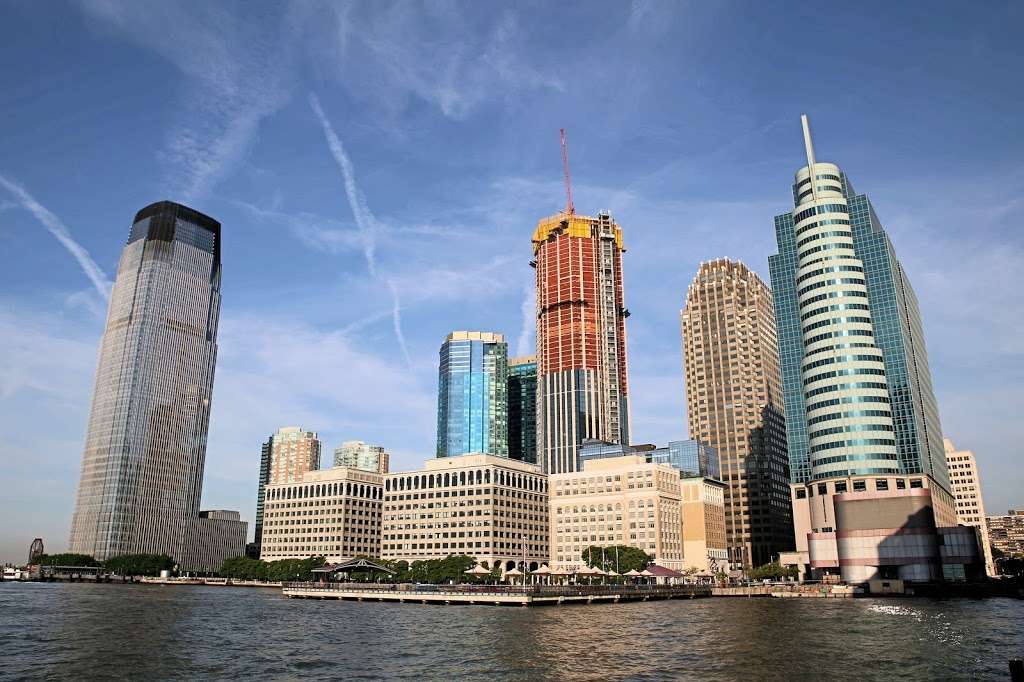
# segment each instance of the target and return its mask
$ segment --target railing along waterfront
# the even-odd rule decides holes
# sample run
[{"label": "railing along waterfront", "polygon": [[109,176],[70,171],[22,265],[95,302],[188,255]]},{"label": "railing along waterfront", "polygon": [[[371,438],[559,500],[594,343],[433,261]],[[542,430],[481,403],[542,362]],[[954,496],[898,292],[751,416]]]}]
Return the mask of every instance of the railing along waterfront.
[{"label": "railing along waterfront", "polygon": [[434,594],[478,595],[496,594],[536,596],[540,597],[567,596],[631,595],[639,596],[711,595],[711,587],[703,585],[524,585],[423,584],[403,583],[392,584],[368,583],[285,582],[282,587],[287,590],[301,590],[305,592],[356,592],[370,594],[413,594],[428,592]]}]

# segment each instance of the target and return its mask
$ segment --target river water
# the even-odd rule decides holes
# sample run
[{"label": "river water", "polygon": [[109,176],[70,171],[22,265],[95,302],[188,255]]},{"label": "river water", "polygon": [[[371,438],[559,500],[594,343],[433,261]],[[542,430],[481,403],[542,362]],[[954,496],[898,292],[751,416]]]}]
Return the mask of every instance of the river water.
[{"label": "river water", "polygon": [[1024,601],[1004,599],[975,600],[875,599],[840,600],[719,598],[585,606],[537,607],[451,606],[288,600],[275,589],[173,586],[0,583],[0,680],[42,679],[53,680],[114,679],[148,680],[269,679],[364,680],[368,679],[509,680],[748,680],[841,679],[870,680],[1007,679],[1007,659],[1024,656]]}]

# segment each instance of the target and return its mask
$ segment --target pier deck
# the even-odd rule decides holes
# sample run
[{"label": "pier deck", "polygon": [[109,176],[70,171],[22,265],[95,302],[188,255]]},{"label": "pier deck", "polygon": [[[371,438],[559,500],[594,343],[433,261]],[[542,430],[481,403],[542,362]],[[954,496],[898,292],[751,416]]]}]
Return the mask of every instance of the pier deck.
[{"label": "pier deck", "polygon": [[426,585],[389,585],[297,583],[286,583],[283,588],[284,595],[290,598],[435,604],[463,604],[529,606],[626,602],[668,599],[688,599],[711,596],[710,588],[703,586],[526,586]]}]

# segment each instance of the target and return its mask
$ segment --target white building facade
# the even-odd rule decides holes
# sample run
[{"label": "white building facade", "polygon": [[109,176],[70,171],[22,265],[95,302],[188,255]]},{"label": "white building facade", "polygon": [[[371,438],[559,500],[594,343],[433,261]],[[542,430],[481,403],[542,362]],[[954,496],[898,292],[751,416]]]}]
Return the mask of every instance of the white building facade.
[{"label": "white building facade", "polygon": [[621,457],[584,460],[582,471],[552,474],[549,479],[551,493],[550,514],[551,542],[550,563],[553,568],[571,569],[583,566],[582,552],[589,546],[628,545],[642,550],[654,558],[656,564],[675,570],[682,570],[684,566],[684,550],[680,471],[669,464],[648,462],[643,455],[625,455]]},{"label": "white building facade", "polygon": [[974,453],[968,450],[957,450],[951,440],[946,437],[944,446],[952,491],[955,500],[957,520],[958,524],[977,528],[979,533],[979,542],[982,546],[987,574],[991,576],[996,574],[992,557],[979,471]]},{"label": "white building facade", "polygon": [[382,558],[409,561],[437,559],[460,554],[472,556],[485,568],[506,571],[518,566],[532,571],[548,558],[548,479],[537,465],[486,454],[472,453],[464,455],[431,459],[418,471],[389,473],[385,478],[384,488]]},{"label": "white building facade", "polygon": [[305,472],[299,481],[268,484],[265,489],[263,529],[260,541],[260,558],[269,561],[323,556],[330,564],[358,556],[380,557],[381,515],[383,496],[383,476],[377,473],[342,467],[329,469]]}]

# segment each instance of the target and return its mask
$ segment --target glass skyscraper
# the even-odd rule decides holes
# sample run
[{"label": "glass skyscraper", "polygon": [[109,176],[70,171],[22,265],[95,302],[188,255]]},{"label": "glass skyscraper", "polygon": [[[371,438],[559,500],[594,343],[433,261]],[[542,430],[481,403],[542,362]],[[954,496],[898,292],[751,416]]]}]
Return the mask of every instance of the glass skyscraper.
[{"label": "glass skyscraper", "polygon": [[440,349],[436,457],[448,457],[471,453],[484,453],[504,457],[508,457],[508,368],[507,345],[502,335],[486,332],[457,331],[450,333]]},{"label": "glass skyscraper", "polygon": [[670,441],[664,448],[648,444],[640,445],[626,445],[587,438],[581,445],[579,453],[581,463],[593,459],[615,458],[631,454],[644,456],[647,462],[658,463],[667,463],[679,470],[682,476],[687,477],[700,476],[720,480],[721,476],[718,453],[715,449],[698,440]]},{"label": "glass skyscraper", "polygon": [[799,171],[793,188],[794,210],[774,217],[779,253],[769,259],[779,338],[791,476],[794,483],[830,478],[868,474],[927,473],[948,490],[949,482],[936,400],[934,396],[917,299],[906,274],[866,194],[857,194],[845,173],[837,165],[816,161],[805,117],[804,128],[807,165]]},{"label": "glass skyscraper", "polygon": [[203,473],[217,346],[217,332],[221,298],[221,226],[216,220],[179,204],[165,201],[148,206],[137,213],[119,264],[101,344],[70,539],[70,551],[90,555],[101,560],[117,555],[143,553],[169,554],[185,568],[194,567]]},{"label": "glass skyscraper", "polygon": [[508,452],[510,458],[537,464],[536,450],[537,426],[536,414],[537,380],[537,365],[535,355],[526,357],[509,359],[508,388]]},{"label": "glass skyscraper", "polygon": [[254,558],[258,558],[262,535],[265,501],[265,487],[270,481],[274,438],[272,434],[262,445],[256,509],[254,542],[255,546]]}]

